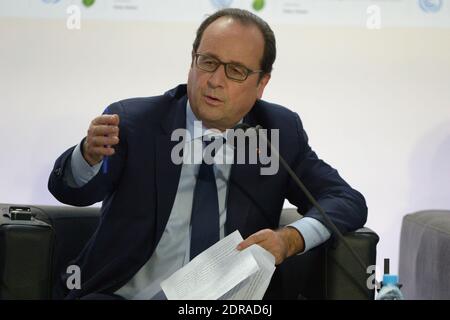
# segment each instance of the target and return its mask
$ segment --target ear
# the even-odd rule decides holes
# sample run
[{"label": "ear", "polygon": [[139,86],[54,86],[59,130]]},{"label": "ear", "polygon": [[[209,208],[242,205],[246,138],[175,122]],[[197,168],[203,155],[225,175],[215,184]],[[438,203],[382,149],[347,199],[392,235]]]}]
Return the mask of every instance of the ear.
[{"label": "ear", "polygon": [[269,81],[271,77],[271,74],[265,74],[261,79],[257,85],[257,98],[260,99],[261,99],[265,88]]}]

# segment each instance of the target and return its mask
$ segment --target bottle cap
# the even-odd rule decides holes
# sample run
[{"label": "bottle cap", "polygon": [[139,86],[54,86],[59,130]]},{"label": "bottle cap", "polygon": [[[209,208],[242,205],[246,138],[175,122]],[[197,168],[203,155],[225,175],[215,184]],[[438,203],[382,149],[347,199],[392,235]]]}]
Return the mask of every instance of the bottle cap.
[{"label": "bottle cap", "polygon": [[397,275],[389,274],[384,274],[383,277],[383,285],[386,285],[391,284],[396,285],[398,282],[398,277]]}]

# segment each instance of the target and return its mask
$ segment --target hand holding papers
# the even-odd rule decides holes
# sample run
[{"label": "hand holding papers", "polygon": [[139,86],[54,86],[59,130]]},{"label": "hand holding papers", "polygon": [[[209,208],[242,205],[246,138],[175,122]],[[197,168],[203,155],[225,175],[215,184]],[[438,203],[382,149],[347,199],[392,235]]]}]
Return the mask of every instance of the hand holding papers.
[{"label": "hand holding papers", "polygon": [[190,262],[161,283],[161,287],[169,300],[193,300],[197,299],[206,300],[228,299],[233,300],[237,299],[246,300],[258,300],[262,299],[275,269],[275,258],[267,251],[258,245],[254,245],[242,251],[238,251],[236,247],[243,239],[239,232],[235,231],[197,256]]}]

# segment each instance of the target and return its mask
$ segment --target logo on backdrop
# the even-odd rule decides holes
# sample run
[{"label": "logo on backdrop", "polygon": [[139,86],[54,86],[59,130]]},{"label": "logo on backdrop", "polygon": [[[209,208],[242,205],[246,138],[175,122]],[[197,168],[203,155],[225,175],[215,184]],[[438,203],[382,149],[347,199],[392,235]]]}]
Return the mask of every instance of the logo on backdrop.
[{"label": "logo on backdrop", "polygon": [[440,11],[442,7],[443,3],[443,0],[419,0],[419,5],[422,10],[427,13],[435,13]]},{"label": "logo on backdrop", "polygon": [[95,2],[95,0],[83,0],[82,2],[85,7],[91,7]]},{"label": "logo on backdrop", "polygon": [[260,11],[264,8],[265,4],[265,1],[263,0],[254,0],[252,6],[255,11]]}]

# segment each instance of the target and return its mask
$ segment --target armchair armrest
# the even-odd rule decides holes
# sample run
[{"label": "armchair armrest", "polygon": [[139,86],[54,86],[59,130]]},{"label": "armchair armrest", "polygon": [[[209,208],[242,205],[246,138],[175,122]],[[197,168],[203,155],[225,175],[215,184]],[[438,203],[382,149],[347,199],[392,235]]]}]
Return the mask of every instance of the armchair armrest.
[{"label": "armchair armrest", "polygon": [[[367,289],[367,280],[369,276],[361,267],[345,246],[337,240],[335,243],[327,242],[305,253],[288,258],[279,266],[267,293],[266,298],[271,299],[329,299],[333,300],[346,299],[374,299],[375,289]],[[376,264],[376,248],[379,238],[375,232],[368,228],[362,228],[344,235],[347,241],[361,258],[364,263],[368,266]],[[294,209],[284,209],[281,216],[280,225],[286,225],[302,217]]]},{"label": "armchair armrest", "polygon": [[1,215],[0,216],[0,299],[49,299],[51,292],[51,270],[53,239],[53,230],[49,224],[38,220],[33,219],[29,221],[15,220],[11,220],[9,216],[9,205],[0,204]]},{"label": "armchair armrest", "polygon": [[31,208],[31,212],[36,215],[36,219],[32,221],[15,221],[3,216],[13,204],[0,204],[2,215],[0,223],[0,299],[50,299],[54,296],[52,291],[57,278],[67,265],[67,263],[78,255],[97,227],[100,215],[100,209],[92,207],[86,208],[63,206],[40,206],[18,205]]},{"label": "armchair armrest", "polygon": [[[342,242],[337,242],[336,246],[329,246],[326,251],[326,277],[327,281],[325,296],[326,299],[374,299],[375,289],[369,289],[367,285],[369,274],[365,272]],[[352,232],[343,235],[349,244],[360,257],[367,267],[376,264],[376,246],[379,240],[378,235],[372,230],[368,228],[362,228]]]}]

